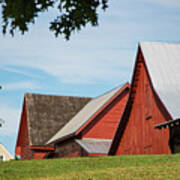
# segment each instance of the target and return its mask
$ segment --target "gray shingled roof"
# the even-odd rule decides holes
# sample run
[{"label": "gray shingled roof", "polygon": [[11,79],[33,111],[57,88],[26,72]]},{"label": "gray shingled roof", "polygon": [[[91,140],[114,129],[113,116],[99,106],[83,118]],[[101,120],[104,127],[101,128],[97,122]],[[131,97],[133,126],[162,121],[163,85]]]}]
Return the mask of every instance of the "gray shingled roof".
[{"label": "gray shingled roof", "polygon": [[155,90],[164,104],[171,115],[174,119],[180,118],[180,64],[180,44],[174,43],[149,42],[141,42],[140,45],[142,52],[143,53],[150,77]]},{"label": "gray shingled roof", "polygon": [[45,141],[46,142],[58,131],[74,117],[91,99],[91,98],[78,97],[62,96],[41,95],[37,94],[25,94],[25,100],[27,113],[28,127],[30,140],[30,144],[33,145],[45,145]]},{"label": "gray shingled roof", "polygon": [[76,140],[77,143],[89,153],[102,154],[108,154],[112,141],[113,140],[103,139],[99,139],[89,138],[85,138],[81,140]]},{"label": "gray shingled roof", "polygon": [[49,140],[48,140],[47,144],[51,143],[59,139],[75,133],[78,129],[82,127],[84,123],[85,123],[107,102],[117,93],[120,91],[123,86],[120,86],[98,97],[93,99],[77,113],[76,116],[73,117],[69,123],[68,123],[61,129]]}]

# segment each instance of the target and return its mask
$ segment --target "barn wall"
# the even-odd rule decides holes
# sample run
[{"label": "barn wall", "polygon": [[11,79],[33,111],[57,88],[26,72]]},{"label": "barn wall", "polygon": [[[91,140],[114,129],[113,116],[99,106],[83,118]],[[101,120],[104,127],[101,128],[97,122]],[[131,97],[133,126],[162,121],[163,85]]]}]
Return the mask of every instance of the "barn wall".
[{"label": "barn wall", "polygon": [[127,100],[129,93],[128,95],[129,88],[125,88],[127,89],[119,95],[116,99],[99,114],[88,126],[84,129],[83,138],[91,138],[108,139],[113,139],[115,133],[119,122]]},{"label": "barn wall", "polygon": [[33,155],[33,159],[41,159],[45,158],[45,156],[49,153],[47,152],[42,151],[38,150],[40,151],[34,151]]},{"label": "barn wall", "polygon": [[107,156],[107,154],[100,154],[94,153],[90,153],[87,155],[91,157],[96,156],[94,157],[99,156]]},{"label": "barn wall", "polygon": [[17,143],[16,148],[16,155],[20,155],[21,159],[25,160],[32,159],[33,157],[33,153],[29,148],[29,141],[28,130],[27,119],[25,103],[24,103],[23,107],[23,111],[21,117],[20,128],[19,130]]},{"label": "barn wall", "polygon": [[170,149],[168,144],[169,136],[169,131],[167,130],[160,131],[154,128],[155,125],[162,123],[169,119],[168,115],[165,111],[157,96],[155,96],[154,92],[150,83],[150,80],[146,70],[143,58],[140,53],[138,62],[136,66],[135,74],[133,82],[132,87],[131,99],[133,99],[132,109],[131,109],[129,118],[125,128],[119,145],[116,151],[116,155],[125,154],[170,154]]},{"label": "barn wall", "polygon": [[56,145],[55,151],[51,157],[49,158],[55,158],[70,157],[75,157],[86,156],[88,155],[74,140],[70,140],[63,143],[59,144]]}]

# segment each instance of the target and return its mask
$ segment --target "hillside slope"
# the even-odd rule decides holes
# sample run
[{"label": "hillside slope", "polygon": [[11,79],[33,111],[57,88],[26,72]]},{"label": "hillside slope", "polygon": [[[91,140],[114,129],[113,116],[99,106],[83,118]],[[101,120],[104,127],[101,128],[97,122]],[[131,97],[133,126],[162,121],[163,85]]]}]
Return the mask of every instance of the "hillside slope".
[{"label": "hillside slope", "polygon": [[73,180],[99,180],[124,179],[122,180],[131,179],[135,180],[138,179],[163,179],[161,180],[170,179],[180,179],[180,155],[140,155],[136,156],[119,156],[109,157],[77,158],[63,159],[43,160],[21,161],[0,162],[0,180],[7,180],[11,179],[16,180],[22,179],[53,180],[64,180],[68,179]]}]

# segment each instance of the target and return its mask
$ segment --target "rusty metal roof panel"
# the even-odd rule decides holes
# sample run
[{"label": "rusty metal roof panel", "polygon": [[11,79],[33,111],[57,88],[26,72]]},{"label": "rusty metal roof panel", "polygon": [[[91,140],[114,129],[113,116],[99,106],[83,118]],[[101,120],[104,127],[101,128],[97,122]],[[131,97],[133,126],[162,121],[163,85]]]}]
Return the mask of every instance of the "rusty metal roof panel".
[{"label": "rusty metal roof panel", "polygon": [[112,141],[113,140],[102,139],[88,138],[84,138],[80,140],[76,140],[77,143],[84,149],[89,153],[100,154],[108,154],[108,152],[110,148]]},{"label": "rusty metal roof panel", "polygon": [[176,43],[171,43],[151,42],[141,42],[140,45],[142,52],[143,53],[150,77],[154,88],[163,103],[173,118],[174,119],[180,118],[180,64],[180,44]]}]

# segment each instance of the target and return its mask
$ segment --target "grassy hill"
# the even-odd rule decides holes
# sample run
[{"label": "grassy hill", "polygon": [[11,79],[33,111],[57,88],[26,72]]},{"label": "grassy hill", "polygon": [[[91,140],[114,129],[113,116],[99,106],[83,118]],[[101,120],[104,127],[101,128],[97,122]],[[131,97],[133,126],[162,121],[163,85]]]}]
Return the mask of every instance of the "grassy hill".
[{"label": "grassy hill", "polygon": [[33,180],[31,179],[44,180],[64,180],[68,179],[73,180],[109,180],[114,179],[116,180],[121,179],[125,180],[130,179],[135,180],[139,179],[143,180],[163,179],[161,180],[169,179],[173,180],[180,179],[180,155],[140,155],[136,156],[119,156],[109,157],[77,158],[63,159],[43,160],[21,161],[0,162],[0,180],[7,180],[11,179],[15,180],[26,179]]}]

